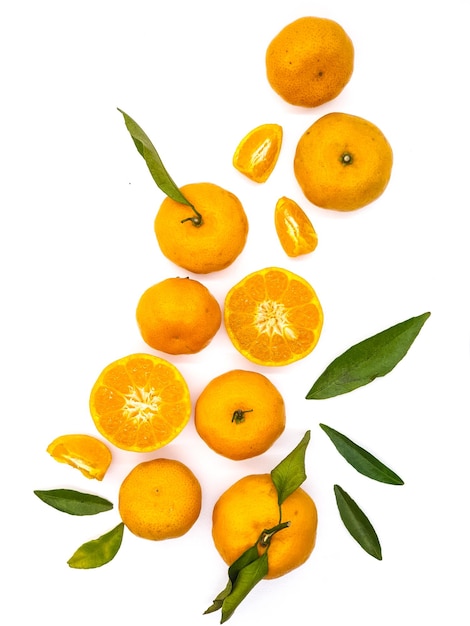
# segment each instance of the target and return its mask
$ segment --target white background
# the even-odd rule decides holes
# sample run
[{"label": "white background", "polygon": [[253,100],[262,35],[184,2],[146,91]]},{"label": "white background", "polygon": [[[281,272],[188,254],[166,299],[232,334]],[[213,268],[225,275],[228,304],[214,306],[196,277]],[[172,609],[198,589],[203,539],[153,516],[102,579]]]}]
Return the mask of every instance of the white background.
[{"label": "white background", "polygon": [[[269,471],[311,430],[305,486],[320,510],[317,546],[307,564],[281,579],[262,582],[240,606],[230,623],[242,625],[304,623],[323,625],[468,624],[468,391],[469,387],[468,74],[468,3],[464,0],[387,2],[364,0],[218,2],[214,0],[41,2],[17,0],[3,2],[0,12],[1,99],[1,365],[2,369],[1,546],[3,581],[0,621],[11,626],[32,622],[74,626],[85,624],[217,624],[220,614],[201,615],[226,580],[226,568],[211,543],[211,511],[217,496],[241,475]],[[266,455],[238,463],[217,456],[197,437],[192,422],[174,442],[152,456],[115,451],[113,464],[102,483],[85,479],[79,472],[50,458],[45,447],[58,435],[71,432],[95,433],[88,410],[88,392],[102,368],[116,358],[146,349],[135,325],[135,306],[144,289],[166,277],[187,274],[162,257],[153,234],[153,219],[163,197],[133,145],[117,107],[122,108],[147,131],[177,184],[210,180],[236,193],[244,205],[251,225],[246,250],[228,270],[200,278],[222,305],[226,290],[250,271],[276,264],[300,273],[314,285],[324,307],[325,325],[318,347],[306,360],[284,368],[257,368],[234,351],[222,327],[210,346],[198,355],[172,358],[188,381],[194,401],[211,377],[235,367],[258,370],[271,378],[285,398],[288,416],[287,430]],[[137,462],[155,456],[178,458],[192,468],[203,486],[203,511],[193,529],[181,539],[153,543],[125,533],[121,550],[110,564],[93,571],[73,571],[65,563],[79,545],[108,531],[119,522],[117,509],[99,516],[77,518],[59,513],[35,497],[32,490],[68,487],[103,495],[116,503],[120,482]],[[297,139],[315,119],[334,110],[363,116],[379,126],[393,146],[395,160],[391,181],[384,195],[371,206],[349,215],[321,210],[304,200],[293,176],[292,161]],[[351,36],[356,52],[354,76],[338,99],[311,111],[288,106],[271,90],[265,78],[264,54],[269,41],[285,24],[305,14],[335,18]],[[313,382],[331,360],[350,345],[396,323],[429,310],[432,314],[407,356],[390,375],[346,396],[316,402],[303,399]],[[252,128],[268,121],[284,126],[284,145],[275,171],[265,185],[256,185],[234,170],[230,162],[237,143]],[[296,200],[308,213],[319,235],[318,249],[306,258],[288,259],[274,234],[274,202],[284,194]],[[406,480],[403,487],[386,486],[361,476],[340,457],[318,425],[321,421],[337,428],[381,458]],[[381,563],[364,553],[342,526],[333,496],[334,482],[346,489],[368,514],[380,537],[384,557]]]}]

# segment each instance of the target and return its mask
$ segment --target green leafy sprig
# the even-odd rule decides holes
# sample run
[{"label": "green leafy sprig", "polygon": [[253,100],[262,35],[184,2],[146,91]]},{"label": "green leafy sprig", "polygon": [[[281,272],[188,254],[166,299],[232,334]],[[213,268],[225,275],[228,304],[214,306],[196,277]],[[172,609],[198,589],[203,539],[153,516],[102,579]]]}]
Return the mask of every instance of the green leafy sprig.
[{"label": "green leafy sprig", "polygon": [[[268,573],[269,563],[269,547],[273,536],[290,525],[290,521],[282,521],[282,503],[306,480],[305,465],[305,456],[310,437],[310,431],[307,431],[299,443],[270,473],[278,495],[279,513],[279,523],[271,529],[263,529],[256,542],[241,555],[228,569],[228,581],[226,587],[217,595],[212,604],[203,614],[207,614],[221,610],[221,623],[226,622],[249,593]],[[261,556],[259,547],[262,551]]]},{"label": "green leafy sprig", "polygon": [[[306,399],[325,399],[347,393],[372,382],[375,378],[385,376],[404,358],[431,313],[427,312],[399,323],[354,345],[331,362],[315,382],[307,394]],[[366,477],[391,485],[403,485],[404,481],[392,470],[369,452],[338,431],[324,424],[319,425],[328,436],[337,450],[349,464]],[[333,488],[339,513],[344,525],[350,534],[366,552],[378,560],[382,560],[382,550],[378,536],[369,519],[359,506],[343,488],[336,484]]]},{"label": "green leafy sprig", "polygon": [[155,183],[169,198],[177,202],[185,205],[192,209],[195,215],[182,221],[189,221],[195,226],[201,226],[203,222],[202,215],[198,212],[194,206],[184,195],[174,181],[166,169],[156,149],[147,135],[141,127],[126,113],[118,108],[118,111],[123,115],[126,127],[139,153],[143,158]]},{"label": "green leafy sprig", "polygon": [[[113,504],[102,497],[69,489],[54,489],[50,490],[35,490],[34,494],[45,503],[59,511],[72,515],[79,516],[95,515],[113,509]],[[125,525],[121,522],[114,528],[98,538],[82,544],[67,562],[71,568],[80,569],[90,569],[99,567],[111,561],[116,555],[121,545]]]}]

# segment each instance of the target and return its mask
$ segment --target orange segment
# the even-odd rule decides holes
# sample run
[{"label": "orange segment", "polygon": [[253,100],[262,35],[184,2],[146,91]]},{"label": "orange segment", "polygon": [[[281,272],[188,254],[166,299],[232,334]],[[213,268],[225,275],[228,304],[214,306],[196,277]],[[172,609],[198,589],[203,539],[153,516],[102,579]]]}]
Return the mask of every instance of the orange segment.
[{"label": "orange segment", "polygon": [[307,356],[315,347],[319,339],[323,323],[323,311],[318,298],[312,286],[303,278],[283,268],[270,267],[257,271],[245,277],[229,291],[225,299],[224,318],[227,333],[236,349],[252,362],[262,365],[277,366],[290,364]]},{"label": "orange segment", "polygon": [[172,441],[183,429],[189,421],[191,406],[188,386],[178,369],[171,363],[159,357],[147,354],[132,354],[110,364],[103,370],[93,387],[90,396],[90,413],[98,430],[109,442],[122,449],[139,452],[149,452],[160,448]]},{"label": "orange segment", "polygon": [[240,142],[233,156],[233,166],[240,172],[253,181],[259,183],[265,182],[271,174],[277,162],[281,148],[282,143],[283,131],[281,126],[277,124],[263,124],[250,131]]},{"label": "orange segment", "polygon": [[318,242],[318,238],[315,230],[311,222],[306,214],[300,206],[294,201],[286,197],[282,197],[277,202],[275,208],[275,228],[280,242],[286,254],[291,257],[295,257],[313,252],[317,246]]},{"label": "orange segment", "polygon": [[102,480],[111,463],[112,457],[111,451],[104,443],[92,436],[83,434],[66,434],[58,437],[51,442],[47,448],[47,452],[58,462],[65,463],[77,469],[85,476],[90,479]]}]

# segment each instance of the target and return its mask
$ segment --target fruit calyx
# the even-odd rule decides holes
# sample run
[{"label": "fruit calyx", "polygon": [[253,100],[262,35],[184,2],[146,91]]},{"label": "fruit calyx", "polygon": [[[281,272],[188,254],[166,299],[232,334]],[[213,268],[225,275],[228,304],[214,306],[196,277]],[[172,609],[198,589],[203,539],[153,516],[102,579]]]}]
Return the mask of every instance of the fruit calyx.
[{"label": "fruit calyx", "polygon": [[182,223],[189,221],[194,225],[192,226],[198,227],[202,226],[203,222],[203,218],[202,216],[192,204],[188,203],[191,208],[195,214],[194,216],[183,219],[181,222]]},{"label": "fruit calyx", "polygon": [[233,414],[231,421],[237,424],[243,423],[245,420],[245,413],[254,411],[251,409],[245,410],[241,409],[236,409]]},{"label": "fruit calyx", "polygon": [[352,164],[354,159],[353,158],[352,154],[348,152],[345,152],[341,155],[340,160],[341,164],[346,165],[350,165]]}]

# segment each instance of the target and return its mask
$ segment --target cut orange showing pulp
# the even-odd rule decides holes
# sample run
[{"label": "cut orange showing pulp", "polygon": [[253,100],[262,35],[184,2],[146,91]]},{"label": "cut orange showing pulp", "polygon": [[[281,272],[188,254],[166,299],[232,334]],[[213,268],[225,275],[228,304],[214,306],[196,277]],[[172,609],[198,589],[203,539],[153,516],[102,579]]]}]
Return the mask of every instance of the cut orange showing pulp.
[{"label": "cut orange showing pulp", "polygon": [[174,439],[188,423],[191,411],[189,389],[181,373],[173,364],[159,357],[147,354],[132,354],[111,363],[102,371],[92,389],[90,396],[90,412],[98,431],[109,441],[118,448],[138,452],[149,452],[159,449]]},{"label": "cut orange showing pulp", "polygon": [[311,222],[306,214],[300,206],[293,200],[286,197],[281,197],[277,202],[275,208],[275,228],[280,242],[286,254],[291,257],[295,257],[313,252],[317,246],[318,242],[318,238],[315,230]]},{"label": "cut orange showing pulp", "polygon": [[249,360],[260,365],[275,366],[287,365],[303,358],[312,352],[319,339],[323,323],[323,311],[318,298],[312,286],[303,278],[286,269],[274,267],[269,267],[251,273],[230,289],[225,299],[224,318],[227,333],[236,349]]},{"label": "cut orange showing pulp", "polygon": [[283,131],[281,126],[277,124],[263,124],[250,131],[241,141],[235,151],[233,158],[233,166],[240,172],[253,181],[259,183],[265,182],[271,174],[277,162],[281,148],[282,143]]},{"label": "cut orange showing pulp", "polygon": [[58,462],[65,463],[79,470],[86,478],[93,479],[102,480],[112,461],[112,454],[108,447],[101,441],[91,435],[81,434],[67,434],[58,437],[51,442],[47,448],[47,452]]}]

